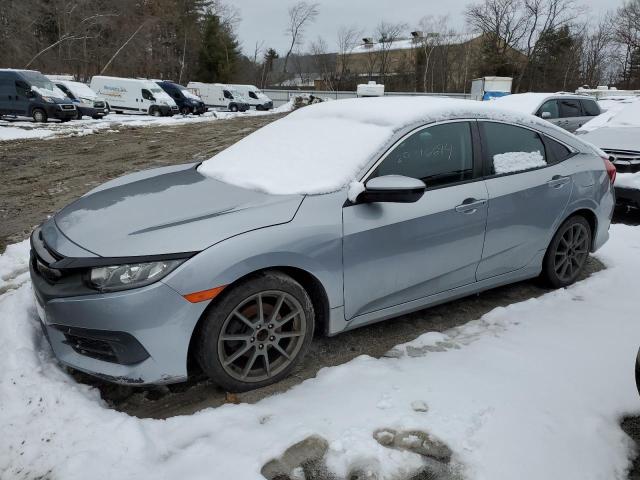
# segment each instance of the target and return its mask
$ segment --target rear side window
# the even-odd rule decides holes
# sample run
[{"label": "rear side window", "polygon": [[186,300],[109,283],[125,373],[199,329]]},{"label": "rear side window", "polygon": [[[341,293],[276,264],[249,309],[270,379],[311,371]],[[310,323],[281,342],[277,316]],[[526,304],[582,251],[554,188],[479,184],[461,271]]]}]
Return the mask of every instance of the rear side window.
[{"label": "rear side window", "polygon": [[480,122],[483,135],[483,144],[486,156],[491,167],[490,174],[508,174],[542,167],[547,165],[545,146],[539,134],[534,131],[513,125],[490,122]]},{"label": "rear side window", "polygon": [[547,160],[549,164],[557,163],[562,161],[570,157],[572,153],[569,149],[560,143],[547,137],[546,136],[545,140],[548,156]]},{"label": "rear side window", "polygon": [[[558,104],[556,100],[548,100],[541,106],[537,114],[540,117],[547,119],[556,119],[560,117]],[[544,112],[548,112],[545,116]]]},{"label": "rear side window", "polygon": [[597,104],[594,100],[582,100],[581,102],[586,116],[596,116],[600,114],[600,110]]},{"label": "rear side window", "polygon": [[565,118],[572,117],[578,117],[582,116],[582,112],[579,100],[569,99],[559,99],[561,117]]},{"label": "rear side window", "polygon": [[387,175],[401,175],[423,180],[428,188],[441,186],[466,180],[473,178],[473,156],[471,130],[468,122],[454,122],[446,124],[437,125],[420,130],[408,137],[395,147],[375,170],[371,177]]}]

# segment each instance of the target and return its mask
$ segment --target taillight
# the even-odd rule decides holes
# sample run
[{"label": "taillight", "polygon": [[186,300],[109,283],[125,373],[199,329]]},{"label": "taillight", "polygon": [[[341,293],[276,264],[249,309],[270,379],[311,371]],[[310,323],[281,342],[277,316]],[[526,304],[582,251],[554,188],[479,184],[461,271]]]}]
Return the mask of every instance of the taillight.
[{"label": "taillight", "polygon": [[617,172],[614,164],[610,161],[608,157],[602,157],[604,161],[607,173],[610,179],[610,183],[613,185],[615,181]]}]

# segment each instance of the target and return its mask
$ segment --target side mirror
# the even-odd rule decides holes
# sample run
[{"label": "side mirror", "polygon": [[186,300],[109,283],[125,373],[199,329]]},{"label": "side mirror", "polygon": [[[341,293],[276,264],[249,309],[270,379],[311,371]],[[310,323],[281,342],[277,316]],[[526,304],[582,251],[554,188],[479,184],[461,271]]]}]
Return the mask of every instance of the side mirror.
[{"label": "side mirror", "polygon": [[541,118],[546,119],[550,119],[552,117],[551,113],[547,111],[543,111],[541,114]]},{"label": "side mirror", "polygon": [[370,179],[365,185],[365,189],[358,197],[358,203],[388,202],[395,203],[413,203],[419,200],[424,194],[426,187],[425,183],[421,180],[399,175],[387,175]]}]

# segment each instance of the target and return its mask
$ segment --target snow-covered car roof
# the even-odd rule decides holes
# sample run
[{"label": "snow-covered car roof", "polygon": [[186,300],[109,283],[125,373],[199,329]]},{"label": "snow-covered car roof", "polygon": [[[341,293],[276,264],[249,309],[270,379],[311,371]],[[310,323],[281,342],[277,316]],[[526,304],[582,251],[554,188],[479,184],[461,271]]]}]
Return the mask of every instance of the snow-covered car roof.
[{"label": "snow-covered car roof", "polygon": [[563,93],[535,93],[531,92],[529,93],[513,94],[493,99],[492,102],[494,102],[501,108],[527,113],[535,113],[542,104],[548,100],[559,98],[571,98],[580,99],[591,98],[591,97],[575,95]]},{"label": "snow-covered car roof", "polygon": [[[498,108],[497,102],[492,102],[426,97],[381,97],[375,98],[340,100],[322,103],[300,109],[256,131],[203,163],[198,170],[203,174],[234,185],[273,194],[321,194],[339,190],[353,181],[375,156],[389,147],[396,134],[412,126],[456,118],[485,118],[536,126],[547,129],[554,128],[551,124],[534,116]],[[558,128],[558,135],[564,138],[568,135]]]}]

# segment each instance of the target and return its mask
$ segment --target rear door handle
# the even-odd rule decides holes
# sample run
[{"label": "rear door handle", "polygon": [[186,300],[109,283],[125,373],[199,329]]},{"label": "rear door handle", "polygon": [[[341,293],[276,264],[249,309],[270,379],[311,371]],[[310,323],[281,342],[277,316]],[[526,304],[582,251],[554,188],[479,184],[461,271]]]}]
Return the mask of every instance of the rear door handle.
[{"label": "rear door handle", "polygon": [[558,189],[563,187],[565,185],[570,181],[570,177],[565,176],[555,175],[553,178],[546,183],[550,186],[549,187]]},{"label": "rear door handle", "polygon": [[468,198],[463,201],[463,203],[455,207],[455,211],[460,213],[471,214],[475,213],[478,209],[480,207],[486,204],[486,199],[482,199]]}]

